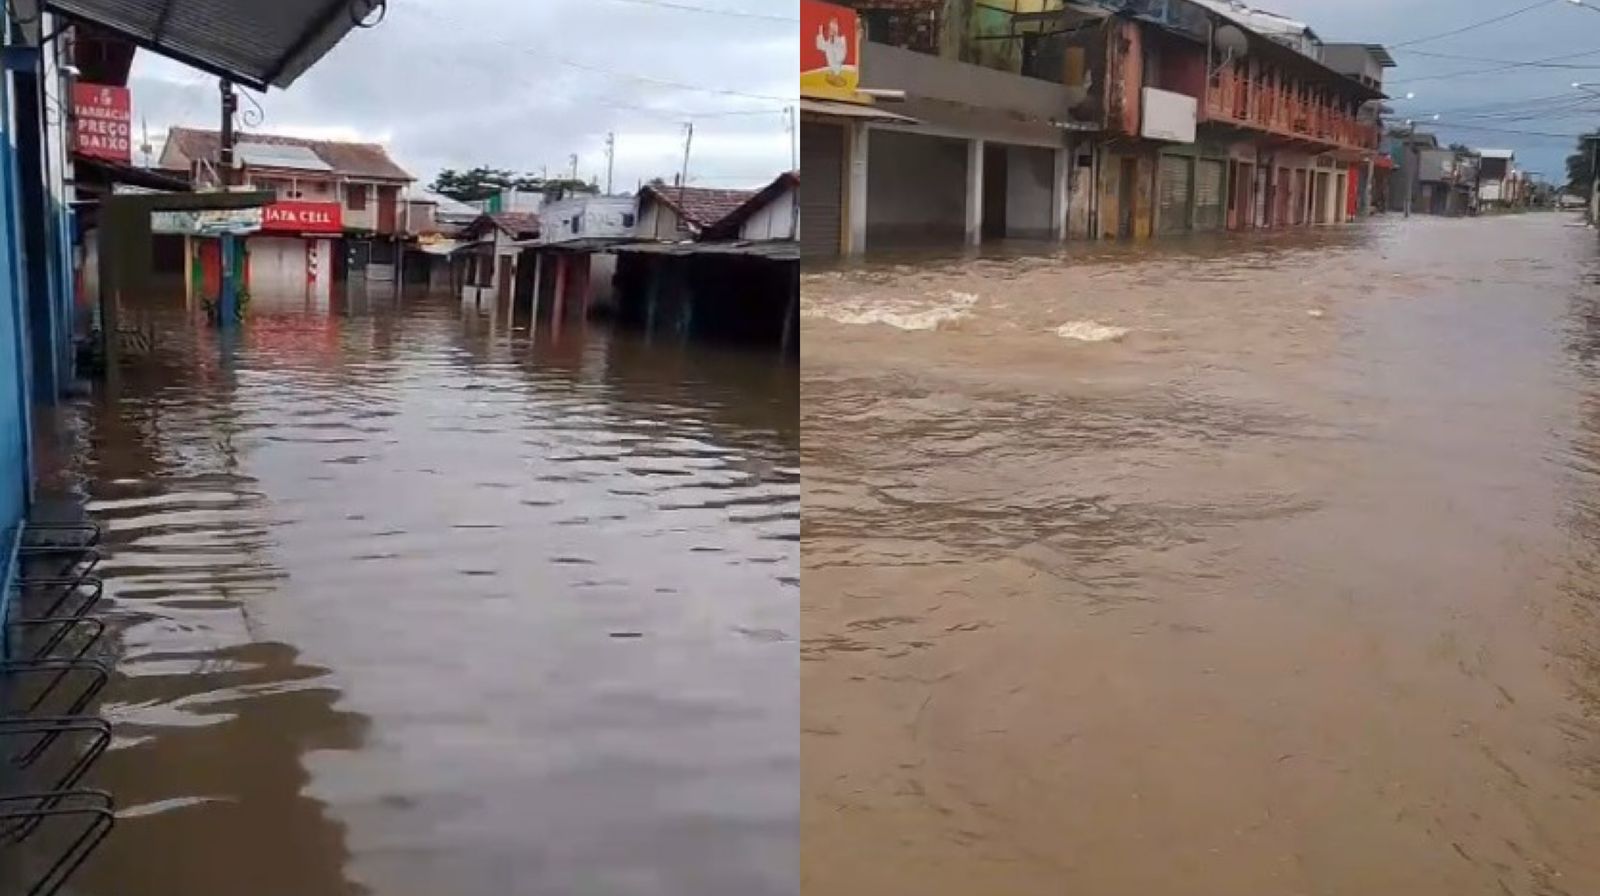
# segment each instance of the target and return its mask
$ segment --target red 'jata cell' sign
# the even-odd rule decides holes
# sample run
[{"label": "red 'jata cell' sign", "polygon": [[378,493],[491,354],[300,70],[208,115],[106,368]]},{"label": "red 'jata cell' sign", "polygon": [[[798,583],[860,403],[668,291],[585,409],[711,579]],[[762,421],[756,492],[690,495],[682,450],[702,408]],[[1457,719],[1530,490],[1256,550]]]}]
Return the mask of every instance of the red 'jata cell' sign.
[{"label": "red 'jata cell' sign", "polygon": [[73,87],[73,149],[78,155],[127,164],[131,163],[131,105],[130,94],[127,88],[88,83],[75,83]]},{"label": "red 'jata cell' sign", "polygon": [[262,231],[301,233],[318,233],[337,234],[342,232],[342,214],[339,203],[325,202],[280,201],[263,208]]}]

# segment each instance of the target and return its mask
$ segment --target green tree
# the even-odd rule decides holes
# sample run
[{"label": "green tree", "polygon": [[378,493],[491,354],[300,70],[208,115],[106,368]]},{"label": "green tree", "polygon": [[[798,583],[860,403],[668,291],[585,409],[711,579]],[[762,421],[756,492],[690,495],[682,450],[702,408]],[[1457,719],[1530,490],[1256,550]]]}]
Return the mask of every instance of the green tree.
[{"label": "green tree", "polygon": [[524,192],[541,192],[553,199],[572,193],[597,193],[597,187],[580,179],[564,178],[544,179],[530,175],[519,175],[508,169],[498,169],[485,166],[478,166],[468,170],[442,169],[428,187],[429,191],[464,202],[474,202],[490,198],[509,188]]},{"label": "green tree", "polygon": [[1567,184],[1566,188],[1569,193],[1586,196],[1590,194],[1594,178],[1594,157],[1595,148],[1592,141],[1600,138],[1600,131],[1579,137],[1577,151],[1566,158]]},{"label": "green tree", "polygon": [[464,202],[479,201],[498,194],[505,189],[536,191],[543,189],[543,182],[530,175],[518,175],[507,169],[498,169],[485,166],[478,166],[467,170],[443,169],[427,188],[432,192]]}]

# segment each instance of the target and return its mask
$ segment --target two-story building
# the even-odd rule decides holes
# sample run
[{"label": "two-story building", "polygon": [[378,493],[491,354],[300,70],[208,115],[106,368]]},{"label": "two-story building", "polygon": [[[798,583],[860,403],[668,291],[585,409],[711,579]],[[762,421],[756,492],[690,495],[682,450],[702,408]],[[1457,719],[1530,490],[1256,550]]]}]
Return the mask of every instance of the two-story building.
[{"label": "two-story building", "polygon": [[1102,236],[1129,236],[1195,230],[1336,223],[1348,220],[1352,185],[1359,190],[1359,170],[1378,149],[1378,128],[1362,118],[1363,107],[1382,100],[1381,91],[1322,62],[1322,42],[1303,24],[1220,0],[1172,0],[1163,4],[1141,4],[1146,12],[1121,11],[1112,25],[1105,70],[1107,104],[1101,162],[1099,228]]},{"label": "two-story building", "polygon": [[[280,201],[264,209],[261,231],[246,241],[252,291],[294,290],[308,284],[321,291],[336,277],[392,280],[407,226],[406,192],[415,179],[392,160],[379,144],[316,140],[265,134],[243,134],[236,140],[233,184],[276,192]],[[187,176],[198,188],[218,188],[223,180],[218,173],[220,137],[215,131],[176,127],[170,129],[156,167]]]},{"label": "two-story building", "polygon": [[[1306,24],[1221,0],[841,0],[860,19],[859,92],[904,97],[895,107],[908,121],[865,120],[860,138],[845,138],[846,184],[865,183],[847,217],[859,216],[866,246],[932,240],[978,242],[993,239],[1134,238],[1187,231],[1347,221],[1363,167],[1378,149],[1374,104],[1382,99],[1381,78],[1353,76],[1322,61],[1325,45]],[[819,190],[833,198],[833,183],[808,176],[801,200],[809,222]],[[802,50],[831,36],[802,27]],[[802,167],[809,171],[813,154],[807,148]]]}]

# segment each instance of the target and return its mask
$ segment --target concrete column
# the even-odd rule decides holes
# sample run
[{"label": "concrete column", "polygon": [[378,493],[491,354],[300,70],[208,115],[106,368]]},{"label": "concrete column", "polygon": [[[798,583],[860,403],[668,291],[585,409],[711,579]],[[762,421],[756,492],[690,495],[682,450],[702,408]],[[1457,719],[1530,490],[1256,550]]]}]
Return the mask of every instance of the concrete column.
[{"label": "concrete column", "polygon": [[543,260],[545,253],[537,250],[534,255],[535,262],[533,278],[532,293],[530,301],[530,329],[536,329],[541,290]]},{"label": "concrete column", "polygon": [[983,194],[985,144],[984,140],[974,139],[968,142],[966,197],[965,214],[965,233],[967,245],[980,246],[982,239],[984,192]]},{"label": "concrete column", "polygon": [[552,328],[559,330],[562,324],[567,284],[567,272],[566,257],[564,253],[558,253],[554,256],[555,266],[555,275],[552,317]]},{"label": "concrete column", "polygon": [[1053,187],[1051,212],[1054,237],[1059,241],[1065,241],[1068,237],[1068,223],[1070,188],[1070,178],[1073,154],[1070,148],[1057,148],[1054,153]]},{"label": "concrete column", "polygon": [[870,133],[865,123],[849,125],[846,129],[846,165],[844,207],[845,222],[842,230],[844,238],[842,253],[847,256],[859,256],[865,252],[868,202],[869,144]]}]

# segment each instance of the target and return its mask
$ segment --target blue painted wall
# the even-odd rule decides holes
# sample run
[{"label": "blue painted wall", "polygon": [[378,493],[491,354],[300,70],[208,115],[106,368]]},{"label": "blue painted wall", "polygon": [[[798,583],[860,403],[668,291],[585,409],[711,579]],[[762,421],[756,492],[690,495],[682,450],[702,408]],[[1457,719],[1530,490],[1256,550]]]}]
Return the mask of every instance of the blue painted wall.
[{"label": "blue painted wall", "polygon": [[[71,222],[63,158],[65,115],[49,114],[37,94],[39,77],[46,78],[48,96],[70,95],[58,69],[35,48],[12,45],[13,30],[0,28],[4,66],[0,73],[0,623],[8,615],[16,548],[32,497],[31,412],[34,403],[57,401],[72,370]],[[46,16],[41,31],[50,33],[53,17]],[[30,258],[25,248],[31,240],[38,255]],[[4,654],[4,638],[0,638],[0,655]]]},{"label": "blue painted wall", "polygon": [[0,144],[0,620],[4,620],[10,597],[16,543],[27,506],[30,479],[29,368],[25,295],[21,282],[20,244],[17,229],[19,211],[16,200],[17,157],[15,135],[11,128],[10,78],[0,79],[0,128],[5,129]]}]

